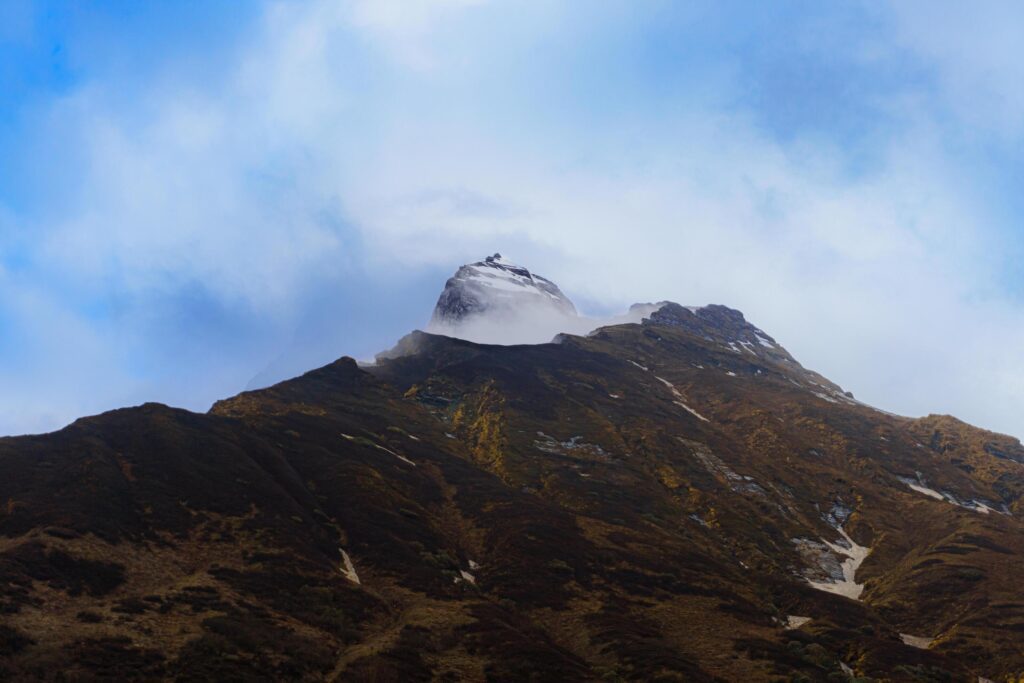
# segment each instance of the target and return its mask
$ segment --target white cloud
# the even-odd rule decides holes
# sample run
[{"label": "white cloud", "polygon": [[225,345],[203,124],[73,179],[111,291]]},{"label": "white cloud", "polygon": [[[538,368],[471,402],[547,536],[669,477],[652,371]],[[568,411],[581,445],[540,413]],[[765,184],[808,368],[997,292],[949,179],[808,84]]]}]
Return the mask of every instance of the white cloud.
[{"label": "white cloud", "polygon": [[[863,143],[879,146],[879,168],[852,178],[844,169],[844,149],[815,140],[773,141],[737,107],[677,109],[655,105],[574,135],[540,116],[521,122],[502,108],[522,98],[524,110],[585,115],[591,103],[545,100],[554,90],[533,88],[543,69],[518,74],[509,46],[523,37],[498,20],[484,4],[465,1],[274,3],[226,73],[211,73],[204,84],[157,79],[141,93],[121,93],[95,82],[56,106],[52,123],[82,145],[87,162],[82,184],[64,220],[47,229],[45,257],[52,269],[88,288],[114,279],[120,291],[168,290],[195,281],[216,298],[287,320],[298,291],[346,265],[351,240],[364,244],[367,258],[413,269],[460,263],[512,245],[515,257],[579,297],[613,307],[668,298],[687,303],[723,303],[740,308],[803,361],[883,408],[913,414],[947,410],[983,425],[1023,434],[1019,408],[1024,402],[1024,324],[1017,306],[992,294],[998,238],[984,227],[991,218],[923,107],[906,108],[907,134]],[[896,8],[904,41],[932,65],[956,105],[977,97],[988,104],[984,125],[1013,126],[1024,108],[1004,87],[1023,67],[1001,62],[1014,36],[997,35],[991,51],[979,50],[937,25]],[[575,35],[571,12],[543,31]],[[727,80],[732,67],[714,70]]]},{"label": "white cloud", "polygon": [[85,282],[100,282],[114,270],[121,287],[134,291],[197,282],[223,297],[262,311],[285,310],[301,281],[342,261],[339,225],[343,218],[338,200],[323,186],[323,175],[337,159],[321,151],[339,146],[349,94],[332,71],[331,34],[340,30],[341,13],[327,11],[328,2],[308,9],[273,7],[267,14],[262,35],[241,55],[233,72],[215,75],[201,88],[159,81],[130,101],[124,94],[96,83],[60,102],[53,113],[53,126],[69,134],[85,159],[85,171],[66,219],[47,229],[45,256]]},{"label": "white cloud", "polygon": [[[464,259],[463,245],[484,242],[498,249],[512,235],[529,240],[513,255],[574,294],[623,306],[635,301],[678,300],[686,304],[723,303],[736,307],[786,344],[798,358],[881,407],[902,413],[952,412],[986,426],[1024,434],[1018,415],[1024,396],[1011,378],[1024,376],[1024,320],[1012,303],[995,300],[979,306],[978,297],[989,291],[998,255],[997,237],[982,227],[989,218],[968,184],[946,160],[939,140],[925,134],[902,137],[887,150],[881,172],[852,180],[841,175],[838,151],[817,146],[814,155],[797,155],[767,139],[741,117],[718,116],[684,125],[652,122],[645,131],[663,144],[660,155],[618,159],[612,164],[567,169],[560,156],[574,150],[548,149],[539,156],[518,142],[423,119],[383,137],[382,148],[345,194],[353,216],[377,249],[411,261],[451,261],[453,249]],[[505,211],[467,211],[456,202],[410,200],[450,188],[509,208]]]},{"label": "white cloud", "polygon": [[952,0],[931,1],[917,0],[900,0],[886,4],[884,12],[893,21],[897,43],[919,59],[937,81],[944,101],[968,127],[962,134],[979,129],[1010,138],[1018,138],[1024,131],[1024,91],[1019,86],[1024,80],[1024,62],[1019,49],[1024,42],[1024,7],[1018,3],[994,0],[965,3]]},{"label": "white cloud", "polygon": [[[117,358],[122,346],[117,339],[106,336],[80,317],[68,311],[66,306],[7,273],[0,273],[0,309],[9,328],[4,331],[4,362],[0,367],[0,384],[6,389],[0,396],[0,434],[48,431],[93,410],[89,387],[103,388],[105,382],[120,385],[130,392],[133,384],[118,367]],[[68,392],[67,380],[70,376],[76,380],[75,391]],[[70,339],[73,343],[73,353],[66,347]]]},{"label": "white cloud", "polygon": [[454,12],[485,4],[486,0],[357,0],[351,4],[350,19],[356,27],[372,32],[376,38],[386,40],[391,48],[398,41],[425,37],[434,24]]}]

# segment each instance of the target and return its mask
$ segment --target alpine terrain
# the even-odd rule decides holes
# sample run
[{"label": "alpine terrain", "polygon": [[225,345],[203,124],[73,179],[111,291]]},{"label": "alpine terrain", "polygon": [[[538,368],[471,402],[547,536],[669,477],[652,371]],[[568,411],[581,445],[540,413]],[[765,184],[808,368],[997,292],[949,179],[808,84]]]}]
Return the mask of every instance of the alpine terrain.
[{"label": "alpine terrain", "polygon": [[521,314],[532,309],[555,312],[565,316],[576,316],[576,308],[554,283],[542,277],[530,273],[526,268],[512,264],[497,253],[479,262],[463,266],[448,281],[435,309],[432,324],[449,324],[458,323],[472,317]]},{"label": "alpine terrain", "polygon": [[557,285],[496,255],[462,268],[447,282],[427,332],[414,331],[368,366],[346,357],[287,382],[219,401],[204,415],[152,403],[85,418],[51,434],[0,439],[0,671],[7,680],[670,681],[1019,681],[1024,675],[1024,448],[1018,440],[972,427],[950,416],[902,417],[875,409],[795,360],[778,341],[724,305],[641,304],[615,320],[584,319]]}]

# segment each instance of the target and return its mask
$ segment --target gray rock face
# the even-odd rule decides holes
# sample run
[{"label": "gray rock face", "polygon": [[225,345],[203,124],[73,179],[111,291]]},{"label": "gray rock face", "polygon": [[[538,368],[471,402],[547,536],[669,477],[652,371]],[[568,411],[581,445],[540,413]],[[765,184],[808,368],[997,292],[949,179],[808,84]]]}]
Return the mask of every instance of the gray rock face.
[{"label": "gray rock face", "polygon": [[746,320],[740,311],[716,304],[698,307],[687,307],[671,302],[661,302],[658,309],[649,314],[649,324],[677,327],[728,347],[737,352],[746,352],[778,361],[795,362],[791,355],[770,336]]},{"label": "gray rock face", "polygon": [[504,259],[499,253],[480,261],[460,267],[453,277],[448,280],[433,312],[432,325],[454,325],[483,314],[519,313],[532,309],[568,316],[577,316],[576,308],[554,283]]}]

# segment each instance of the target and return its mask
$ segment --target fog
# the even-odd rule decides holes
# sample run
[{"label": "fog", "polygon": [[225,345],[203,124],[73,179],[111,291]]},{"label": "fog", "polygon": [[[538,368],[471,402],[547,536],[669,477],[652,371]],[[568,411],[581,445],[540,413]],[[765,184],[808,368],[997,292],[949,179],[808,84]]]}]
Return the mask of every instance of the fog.
[{"label": "fog", "polygon": [[580,315],[568,315],[542,304],[531,306],[522,306],[516,309],[498,309],[469,317],[455,324],[445,323],[432,320],[425,330],[430,333],[458,338],[482,344],[505,345],[549,343],[559,334],[585,336],[599,328],[612,325],[638,323],[660,307],[656,304],[637,304],[621,315],[604,317],[592,317]]}]

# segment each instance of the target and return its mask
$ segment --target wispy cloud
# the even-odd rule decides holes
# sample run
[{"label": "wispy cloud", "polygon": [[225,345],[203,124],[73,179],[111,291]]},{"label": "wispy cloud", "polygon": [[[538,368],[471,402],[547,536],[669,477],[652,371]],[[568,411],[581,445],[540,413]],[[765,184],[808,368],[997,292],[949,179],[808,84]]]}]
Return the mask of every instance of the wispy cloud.
[{"label": "wispy cloud", "polygon": [[[662,3],[423,2],[274,2],[202,72],[157,69],[126,89],[99,74],[52,102],[24,135],[54,140],[33,167],[42,182],[54,177],[46,210],[7,211],[18,232],[19,266],[5,269],[4,323],[21,325],[17,347],[37,349],[26,362],[3,366],[12,388],[6,408],[50,357],[61,371],[32,391],[36,408],[8,420],[9,430],[54,425],[73,415],[147,397],[198,406],[238,388],[276,357],[280,372],[346,353],[365,355],[389,346],[395,334],[426,322],[432,295],[422,286],[464,262],[500,249],[550,278],[603,315],[637,301],[719,302],[739,307],[801,359],[882,408],[913,414],[946,410],[988,426],[1024,434],[1024,316],[1005,279],[1005,254],[1019,247],[1004,202],[986,182],[1004,163],[1021,161],[1011,148],[990,153],[990,139],[1019,135],[1014,76],[1024,65],[1011,49],[1013,30],[956,32],[924,6],[849,7],[776,15],[710,3],[679,10]],[[386,301],[388,326],[382,329],[374,300]],[[82,385],[102,385],[104,390],[82,399]],[[800,66],[808,60],[827,65],[813,74]],[[177,361],[172,350],[184,343],[191,350]],[[154,368],[172,364],[174,381]],[[72,361],[88,357],[88,373]]]},{"label": "wispy cloud", "polygon": [[968,137],[984,134],[996,135],[1004,139],[1018,139],[1024,132],[1024,94],[1018,86],[1024,78],[1024,61],[1021,57],[1020,46],[1024,40],[1024,7],[1016,3],[991,0],[970,5],[951,1],[929,2],[911,1],[890,3],[879,9],[879,13],[893,24],[894,44],[921,61],[934,79],[937,96],[957,121],[959,134]]}]

